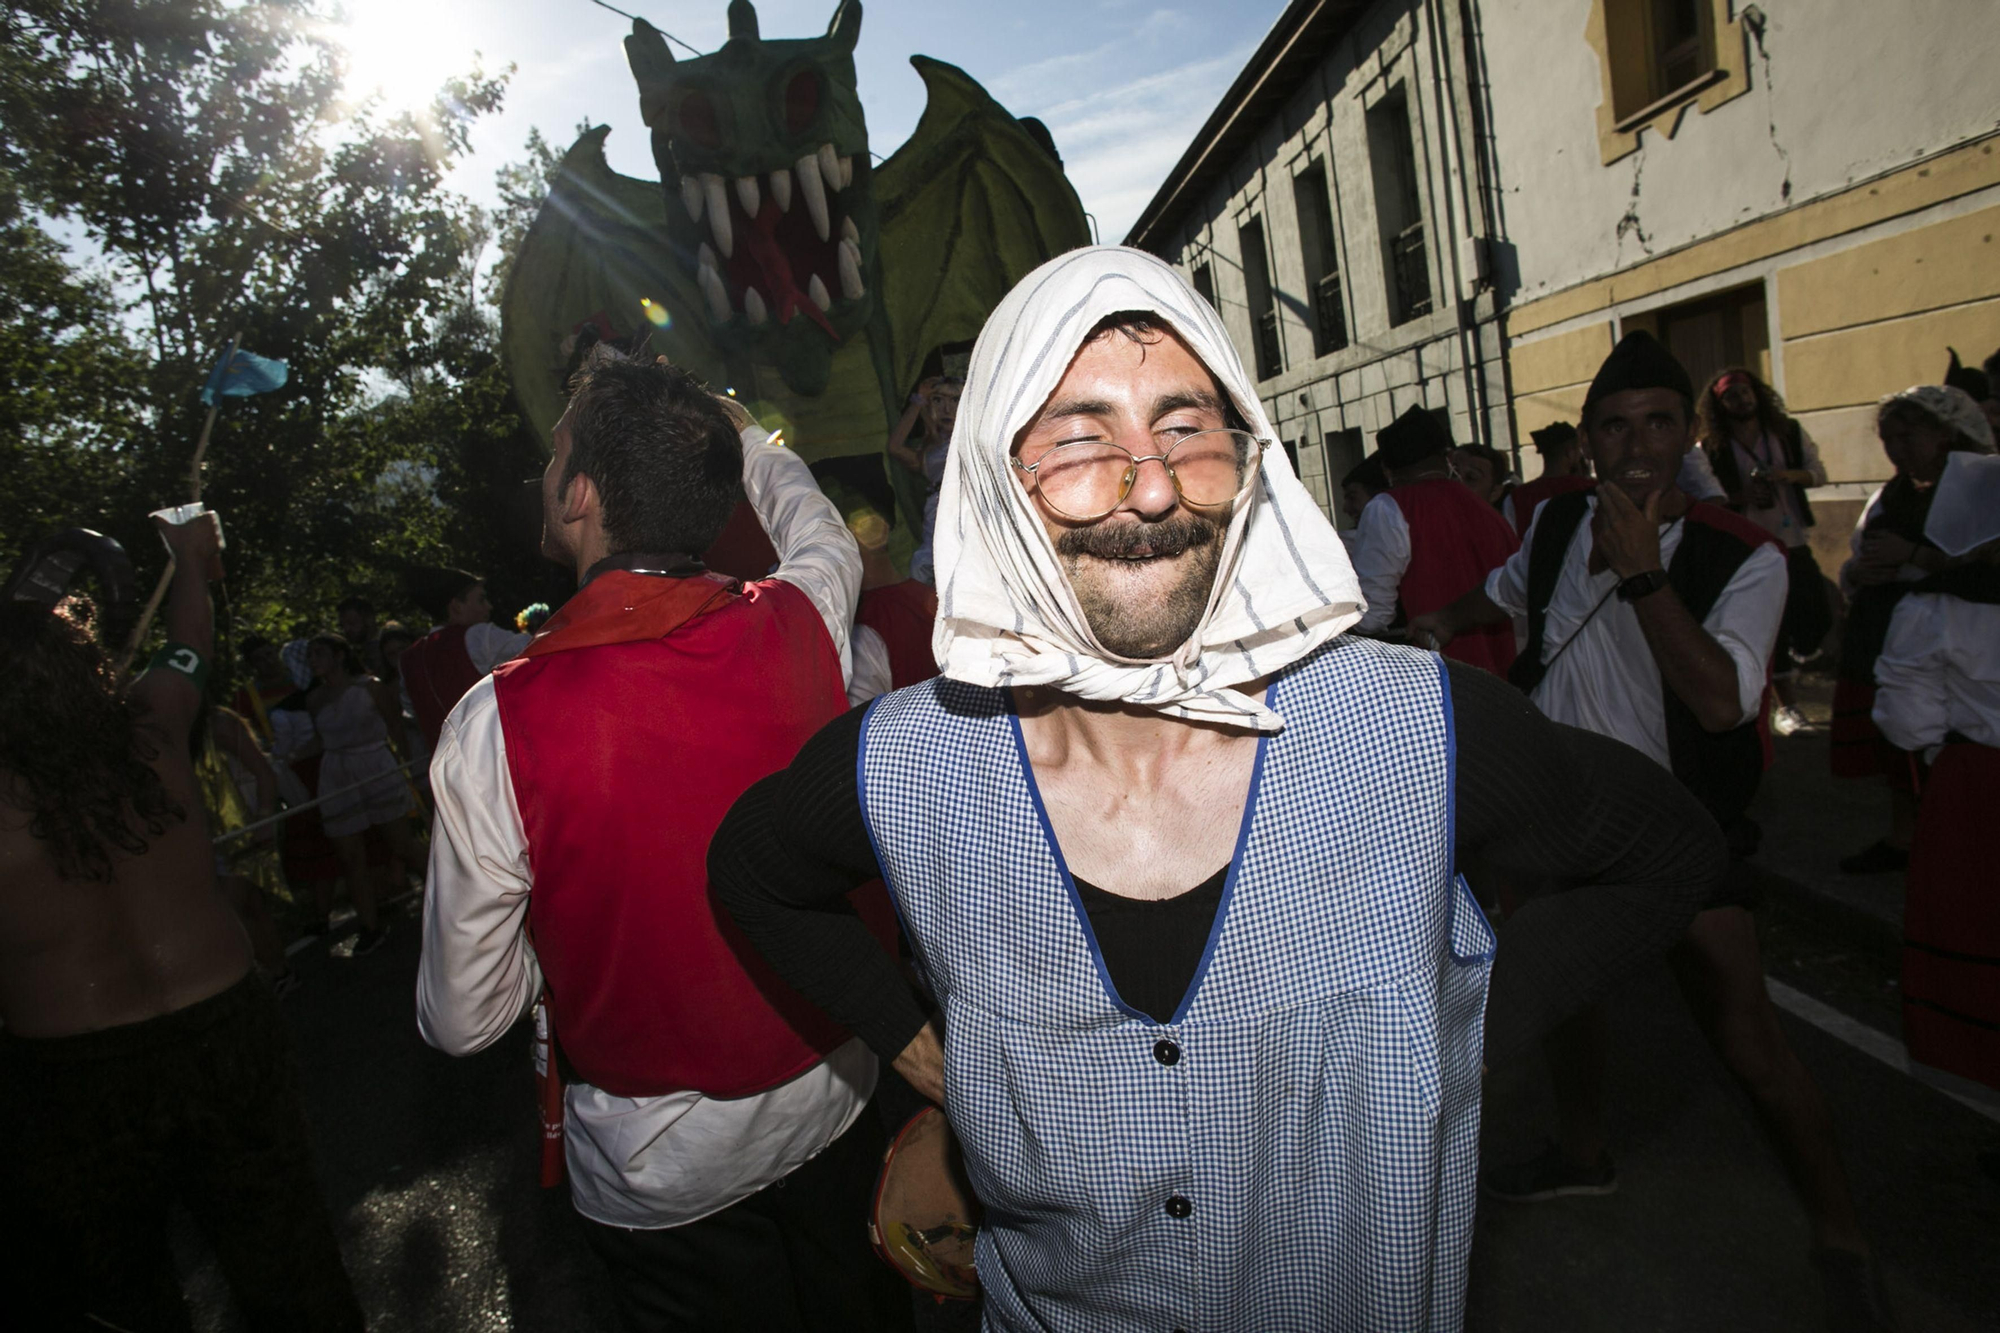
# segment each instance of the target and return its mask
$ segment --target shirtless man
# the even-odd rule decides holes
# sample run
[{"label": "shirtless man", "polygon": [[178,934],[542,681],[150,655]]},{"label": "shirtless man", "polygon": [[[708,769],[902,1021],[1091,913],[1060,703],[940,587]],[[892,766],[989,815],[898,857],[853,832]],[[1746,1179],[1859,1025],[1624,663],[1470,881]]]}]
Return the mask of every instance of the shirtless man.
[{"label": "shirtless man", "polygon": [[189,1328],[168,1239],[167,1205],[183,1203],[207,1236],[250,1326],[261,1329],[359,1329],[363,1324],[339,1257],[309,1156],[289,1039],[274,996],[253,970],[244,927],[220,894],[187,741],[201,698],[213,633],[206,580],[221,577],[218,523],[207,516],[161,532],[176,563],[166,617],[169,642],[129,689],[116,684],[86,600],[13,585],[0,609],[0,1038],[0,1195],[11,1236],[0,1236],[9,1273],[9,1316],[27,1327]]}]

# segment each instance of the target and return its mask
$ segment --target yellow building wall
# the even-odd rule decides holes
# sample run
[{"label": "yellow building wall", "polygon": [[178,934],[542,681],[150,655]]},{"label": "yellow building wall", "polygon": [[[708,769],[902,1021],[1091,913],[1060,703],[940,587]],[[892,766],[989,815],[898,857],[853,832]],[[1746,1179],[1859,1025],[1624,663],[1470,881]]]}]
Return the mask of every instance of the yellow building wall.
[{"label": "yellow building wall", "polygon": [[2000,346],[2000,299],[1987,299],[1906,317],[1881,319],[1802,339],[1786,339],[1783,346],[1786,398],[1795,411],[1809,411],[1874,403],[1879,398],[1912,385],[1941,383],[1948,364],[1948,348],[1956,347],[1968,363],[1976,365]]},{"label": "yellow building wall", "polygon": [[[1879,398],[1914,384],[1941,382],[1952,346],[1973,366],[2000,347],[2000,206],[1979,209],[1796,263],[1785,263],[1785,253],[2000,183],[2000,158],[1990,137],[1867,184],[1737,228],[1729,233],[1508,311],[1509,359],[1519,437],[1556,420],[1577,420],[1586,386],[1611,343],[1610,307],[1760,261],[1768,263],[1778,304],[1779,347],[1769,348],[1765,330],[1746,315],[1745,358],[1768,375],[1781,363],[1785,397],[1818,445],[1833,484],[1885,481],[1891,470],[1876,438],[1874,405]],[[1606,318],[1553,336],[1536,337],[1540,329],[1602,310]],[[1658,332],[1658,309],[1627,315],[1622,327]]]},{"label": "yellow building wall", "polygon": [[1778,277],[1781,335],[1788,340],[1834,331],[1877,320],[1923,313],[2000,295],[2000,205],[1868,243],[1780,270]]}]

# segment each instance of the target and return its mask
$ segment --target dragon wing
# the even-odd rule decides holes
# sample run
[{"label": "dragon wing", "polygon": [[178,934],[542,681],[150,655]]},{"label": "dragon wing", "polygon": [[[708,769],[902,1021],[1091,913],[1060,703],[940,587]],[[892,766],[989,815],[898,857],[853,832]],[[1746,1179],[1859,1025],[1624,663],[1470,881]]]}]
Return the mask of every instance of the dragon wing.
[{"label": "dragon wing", "polygon": [[660,184],[621,176],[608,166],[603,147],[608,125],[588,129],[565,154],[548,196],[516,254],[503,296],[503,355],[521,410],[547,444],[566,403],[565,379],[577,333],[590,324],[605,338],[650,332],[652,349],[715,385],[727,386],[727,367],[703,327],[691,256],[678,254],[666,227],[666,203]]},{"label": "dragon wing", "polygon": [[925,56],[910,59],[928,87],[928,105],[911,139],[878,168],[875,187],[881,218],[881,279],[890,331],[893,383],[904,393],[915,383],[928,352],[944,344],[973,339],[993,308],[1019,280],[1049,258],[1092,241],[1083,208],[1042,125],[1013,117],[963,70]]}]

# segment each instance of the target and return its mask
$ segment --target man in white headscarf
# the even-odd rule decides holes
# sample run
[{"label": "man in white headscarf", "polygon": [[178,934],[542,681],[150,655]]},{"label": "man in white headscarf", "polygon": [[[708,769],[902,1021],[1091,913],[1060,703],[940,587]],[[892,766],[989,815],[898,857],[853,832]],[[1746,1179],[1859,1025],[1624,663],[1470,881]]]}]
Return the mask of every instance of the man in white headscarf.
[{"label": "man in white headscarf", "polygon": [[[717,898],[778,971],[945,1107],[984,1210],[977,1264],[990,1330],[1170,1328],[1444,1330],[1460,1327],[1472,1218],[1481,1060],[1517,1049],[1682,931],[1725,859],[1715,826],[1665,772],[1624,747],[1548,723],[1498,678],[1410,649],[1342,635],[1364,608],[1338,536],[1293,475],[1220,321],[1171,268],[1136,250],[1101,246],[1060,256],[1026,278],[997,308],[976,345],[937,523],[939,679],[893,693],[819,732],[787,770],[749,789],[711,844]],[[1509,920],[1488,1005],[1493,935],[1454,867],[1474,855],[1592,886],[1533,902]],[[878,875],[889,883],[936,1016],[838,902],[842,889]]]}]

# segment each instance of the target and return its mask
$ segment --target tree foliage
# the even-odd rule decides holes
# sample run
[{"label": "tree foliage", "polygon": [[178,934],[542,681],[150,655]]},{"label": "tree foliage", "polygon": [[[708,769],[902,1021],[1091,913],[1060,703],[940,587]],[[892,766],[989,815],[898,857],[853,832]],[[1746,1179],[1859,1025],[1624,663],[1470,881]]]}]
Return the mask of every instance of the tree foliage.
[{"label": "tree foliage", "polygon": [[[224,404],[209,449],[204,498],[226,516],[231,594],[240,617],[267,628],[326,623],[340,594],[359,589],[387,608],[409,607],[413,569],[441,565],[482,567],[501,606],[546,595],[547,576],[535,561],[523,479],[542,466],[538,446],[521,433],[495,353],[498,337],[477,276],[495,221],[445,186],[476,119],[499,108],[508,75],[476,69],[446,85],[424,113],[398,112],[345,98],[343,56],[313,0],[15,0],[0,23],[0,372],[26,388],[0,415],[11,478],[0,511],[0,542],[15,550],[45,527],[76,522],[118,534],[144,566],[163,557],[142,518],[147,509],[188,498],[188,469],[204,415],[197,393],[229,338],[291,367],[284,390]],[[537,179],[531,166],[512,182],[526,198]]]}]

